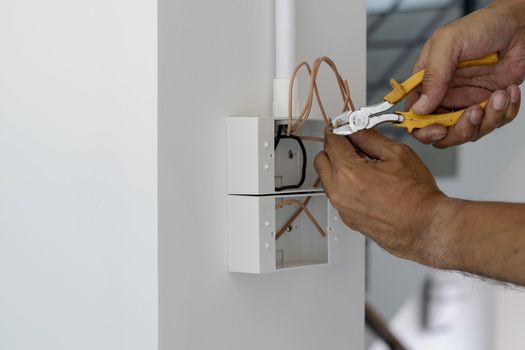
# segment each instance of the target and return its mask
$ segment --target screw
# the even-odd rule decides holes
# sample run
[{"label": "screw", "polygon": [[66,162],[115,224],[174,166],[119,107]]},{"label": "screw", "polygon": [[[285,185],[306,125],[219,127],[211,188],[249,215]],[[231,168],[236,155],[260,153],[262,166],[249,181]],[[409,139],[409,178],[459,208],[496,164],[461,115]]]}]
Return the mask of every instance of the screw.
[{"label": "screw", "polygon": [[294,158],[294,154],[292,150],[289,150],[288,153],[288,157],[290,160]]}]

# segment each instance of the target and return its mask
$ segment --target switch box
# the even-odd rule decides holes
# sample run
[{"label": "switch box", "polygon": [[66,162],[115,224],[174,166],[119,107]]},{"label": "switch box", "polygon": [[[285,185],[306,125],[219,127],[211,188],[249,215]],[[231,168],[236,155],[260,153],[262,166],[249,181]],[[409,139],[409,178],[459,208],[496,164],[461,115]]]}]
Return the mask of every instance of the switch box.
[{"label": "switch box", "polygon": [[[336,211],[332,208],[324,194],[317,193],[311,195],[299,194],[280,196],[246,196],[232,195],[228,196],[229,263],[229,270],[233,272],[254,273],[266,273],[293,268],[336,263],[343,257],[342,246],[339,242],[346,229],[340,221]],[[299,207],[294,202],[302,202],[311,197],[307,207],[327,236],[323,236],[303,211],[297,217],[291,224],[284,226],[284,233],[278,234],[283,226]],[[276,206],[286,200],[293,200],[292,204],[277,208]]]},{"label": "switch box", "polygon": [[[308,192],[312,191],[323,192],[313,186],[317,176],[314,170],[313,164],[315,157],[323,148],[322,142],[307,140],[301,141],[304,146],[304,155],[301,149],[301,145],[297,140],[284,138],[280,139],[276,149],[275,144],[275,138],[279,129],[285,130],[287,121],[266,117],[229,117],[227,121],[228,143],[228,194],[235,194],[258,195],[280,193]],[[321,120],[308,120],[296,135],[323,137],[325,123]],[[306,160],[306,166],[303,184],[295,188],[276,192],[276,188],[297,185],[301,177],[302,167]]]},{"label": "switch box", "polygon": [[313,166],[315,156],[323,149],[324,121],[312,119],[305,122],[298,132],[291,137],[285,135],[287,120],[264,117],[232,117],[227,119],[228,143],[228,216],[229,246],[229,270],[233,272],[254,273],[266,273],[308,266],[337,263],[343,257],[342,244],[338,243],[342,237],[348,230],[340,221],[335,210],[331,206],[327,197],[320,186],[315,186],[318,177]]}]

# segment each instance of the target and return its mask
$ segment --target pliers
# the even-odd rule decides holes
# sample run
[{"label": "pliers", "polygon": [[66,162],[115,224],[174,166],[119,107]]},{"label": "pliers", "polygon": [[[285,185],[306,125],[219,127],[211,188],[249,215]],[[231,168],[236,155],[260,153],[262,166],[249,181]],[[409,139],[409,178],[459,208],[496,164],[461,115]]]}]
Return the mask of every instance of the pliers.
[{"label": "pliers", "polygon": [[[434,124],[439,124],[447,127],[455,125],[466,109],[448,113],[429,115],[418,115],[411,111],[405,112],[396,111],[390,112],[391,108],[402,100],[423,82],[425,70],[421,70],[413,75],[401,84],[393,79],[389,82],[393,90],[384,97],[384,101],[378,104],[363,107],[354,111],[347,111],[331,119],[334,134],[341,135],[349,135],[358,131],[372,128],[383,123],[392,122],[394,126],[403,127],[410,133],[417,128],[422,128]],[[499,60],[498,53],[494,53],[482,58],[462,62],[456,67],[459,69],[474,66],[491,65],[496,64]],[[486,106],[487,100],[480,104],[483,109]]]}]

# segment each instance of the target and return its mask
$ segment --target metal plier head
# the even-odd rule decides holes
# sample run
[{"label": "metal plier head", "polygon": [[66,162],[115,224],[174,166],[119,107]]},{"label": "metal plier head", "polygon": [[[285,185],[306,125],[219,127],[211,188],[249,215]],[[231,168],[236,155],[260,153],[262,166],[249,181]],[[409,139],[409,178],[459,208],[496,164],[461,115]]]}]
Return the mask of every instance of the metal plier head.
[{"label": "metal plier head", "polygon": [[334,128],[333,133],[339,135],[349,135],[358,131],[366,129],[370,129],[380,124],[388,122],[403,122],[403,115],[395,113],[384,113],[390,110],[394,105],[386,101],[385,101],[376,105],[363,107],[357,110],[345,112],[335,117],[331,118],[331,123]]}]

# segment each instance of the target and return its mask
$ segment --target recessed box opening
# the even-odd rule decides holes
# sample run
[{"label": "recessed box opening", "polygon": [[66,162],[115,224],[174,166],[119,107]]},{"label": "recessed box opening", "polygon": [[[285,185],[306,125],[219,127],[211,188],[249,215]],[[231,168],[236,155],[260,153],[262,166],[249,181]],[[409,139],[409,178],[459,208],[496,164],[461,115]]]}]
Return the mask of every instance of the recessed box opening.
[{"label": "recessed box opening", "polygon": [[319,227],[317,227],[303,210],[291,224],[287,223],[292,216],[301,208],[295,201],[302,203],[308,198],[304,196],[292,197],[279,197],[275,199],[276,206],[284,201],[293,202],[286,205],[281,208],[277,208],[275,217],[276,227],[275,245],[276,269],[282,269],[295,267],[328,263],[328,244],[326,235],[327,219],[327,206],[328,204],[326,196],[322,196],[316,195],[311,197],[306,207],[318,223]]},{"label": "recessed box opening", "polygon": [[[295,139],[281,138],[275,148],[274,152],[275,166],[275,187],[277,193],[285,193],[306,191],[319,190],[319,188],[314,186],[317,176],[314,167],[314,160],[316,155],[322,150],[324,146],[322,140],[301,139],[306,155],[306,169],[303,183],[299,186],[301,179],[303,165],[305,158],[299,142]],[[321,120],[308,120],[294,136],[300,137],[311,137],[321,139],[324,137],[324,122]],[[281,130],[285,133],[287,125],[287,120],[275,120],[275,136]]]}]

